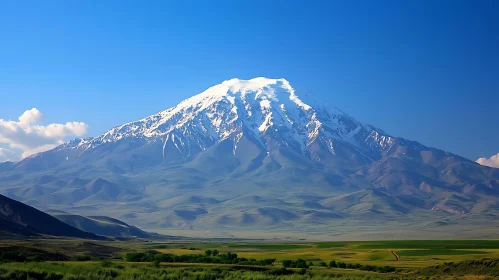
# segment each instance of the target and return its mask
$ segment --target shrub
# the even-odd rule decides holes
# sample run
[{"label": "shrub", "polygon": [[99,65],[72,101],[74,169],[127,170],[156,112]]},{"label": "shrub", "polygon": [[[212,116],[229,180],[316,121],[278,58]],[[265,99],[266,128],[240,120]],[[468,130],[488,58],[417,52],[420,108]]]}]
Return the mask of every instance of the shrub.
[{"label": "shrub", "polygon": [[132,253],[127,253],[125,256],[126,261],[131,262],[143,262],[152,261],[151,255],[146,253],[138,253],[130,252]]},{"label": "shrub", "polygon": [[[258,261],[259,266],[260,265],[265,266],[269,266],[273,264],[274,262],[275,264],[276,259],[274,258],[272,259],[265,259]],[[257,262],[255,259],[252,259],[251,262]]]},{"label": "shrub", "polygon": [[268,271],[267,273],[271,275],[279,276],[282,275],[286,275],[293,274],[293,271],[287,270],[287,269],[283,267],[284,268],[273,269]]},{"label": "shrub", "polygon": [[282,261],[283,267],[288,268],[309,268],[309,266],[304,260],[300,259],[299,259],[295,261],[288,260],[284,260]]},{"label": "shrub", "polygon": [[26,261],[26,257],[22,253],[6,252],[2,252],[0,255],[0,262],[22,262]]},{"label": "shrub", "polygon": [[102,260],[104,261],[100,261],[102,262],[100,263],[102,267],[110,267],[112,266],[112,262],[110,260],[106,259]]},{"label": "shrub", "polygon": [[299,259],[295,261],[296,265],[295,267],[298,268],[307,268],[309,267],[305,261],[301,259]]},{"label": "shrub", "polygon": [[378,267],[377,266],[376,271],[382,273],[387,273],[394,272],[397,270],[393,267],[387,266],[381,266],[383,267]]},{"label": "shrub", "polygon": [[77,255],[79,256],[74,256],[72,259],[75,261],[90,261],[92,258],[90,256],[84,255]]}]

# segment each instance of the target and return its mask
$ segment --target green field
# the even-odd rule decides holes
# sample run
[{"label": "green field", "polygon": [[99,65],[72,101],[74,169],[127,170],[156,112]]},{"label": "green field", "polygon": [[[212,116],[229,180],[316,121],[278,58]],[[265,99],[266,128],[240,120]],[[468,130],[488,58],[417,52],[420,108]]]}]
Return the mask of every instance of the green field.
[{"label": "green field", "polygon": [[243,244],[239,245],[230,245],[226,247],[233,248],[248,248],[253,249],[272,250],[291,250],[308,248],[312,248],[312,245],[306,245],[286,244]]},{"label": "green field", "polygon": [[[413,241],[339,242],[303,243],[253,243],[223,244],[212,243],[190,244],[172,244],[169,248],[158,250],[167,253],[184,253],[186,247],[196,247],[201,252],[206,249],[216,249],[222,252],[234,252],[244,257],[260,259],[271,256],[280,261],[287,259],[303,259],[307,261],[317,262],[321,261],[328,262],[332,260],[365,264],[382,265],[388,265],[403,269],[421,268],[447,262],[470,260],[478,260],[484,258],[499,258],[499,240],[440,240],[422,241]],[[392,251],[400,257],[398,261]]]},{"label": "green field", "polygon": [[[315,279],[335,279],[340,280],[344,279],[355,280],[384,280],[393,279],[393,276],[369,273],[363,273],[352,271],[335,272],[335,273],[310,270],[305,273],[294,271],[287,275],[279,275],[278,269],[271,269],[262,271],[247,269],[227,267],[216,267],[193,265],[182,267],[171,267],[165,265],[157,268],[146,264],[141,265],[133,264],[121,264],[115,262],[104,266],[100,263],[38,263],[16,264],[12,263],[6,264],[0,264],[0,280],[24,280],[28,279],[37,280],[105,280],[109,279],[120,280],[140,280],[161,279],[165,280],[192,279],[200,280],[233,279],[261,280],[282,279],[296,280]],[[411,279],[406,277],[396,279]]]},{"label": "green field", "polygon": [[443,256],[466,255],[476,255],[474,254],[485,255],[489,253],[485,251],[460,250],[450,249],[425,249],[423,250],[400,250],[396,252],[400,257],[423,256]]},{"label": "green field", "polygon": [[[263,241],[207,240],[184,241],[180,240],[149,241],[145,240],[115,241],[96,241],[65,239],[35,239],[27,241],[0,240],[0,279],[155,279],[354,279],[407,279],[417,279],[417,275],[423,273],[432,279],[454,279],[459,276],[465,279],[493,279],[499,276],[499,272],[482,263],[484,259],[499,260],[499,240],[459,240],[327,242],[316,243],[298,242],[267,242]],[[152,262],[158,256],[167,255],[203,259],[208,249],[226,255],[236,254],[239,259],[256,260],[251,263],[214,263],[199,261],[192,262],[175,260]],[[285,271],[290,275],[280,275],[284,261],[295,261],[300,259],[307,263],[307,269],[291,268]],[[146,254],[152,259],[130,262],[126,256],[131,253]],[[378,270],[362,271],[366,267],[393,267],[396,272],[382,273]],[[343,268],[322,266],[332,261],[346,264]],[[272,265],[258,264],[258,260],[276,259]],[[453,271],[459,271],[460,275],[452,275]],[[14,261],[7,259],[12,258],[21,258]]]},{"label": "green field", "polygon": [[499,240],[404,240],[400,241],[378,241],[354,242],[359,246],[356,246],[360,249],[499,249]]}]

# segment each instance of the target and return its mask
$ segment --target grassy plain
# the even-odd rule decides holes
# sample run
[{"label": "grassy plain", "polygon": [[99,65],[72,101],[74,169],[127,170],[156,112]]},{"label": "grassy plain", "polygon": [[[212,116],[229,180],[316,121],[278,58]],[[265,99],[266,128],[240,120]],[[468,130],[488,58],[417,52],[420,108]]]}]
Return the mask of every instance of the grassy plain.
[{"label": "grassy plain", "polygon": [[[171,244],[165,248],[157,250],[163,253],[184,254],[189,252],[194,253],[202,253],[208,249],[212,250],[216,249],[222,252],[228,252],[237,253],[240,257],[260,259],[272,257],[280,261],[288,259],[292,260],[300,258],[310,262],[318,262],[323,261],[327,263],[332,260],[353,263],[368,264],[381,266],[386,265],[392,266],[402,269],[420,268],[435,265],[446,262],[454,262],[468,260],[477,260],[485,258],[499,258],[499,240],[431,240],[427,241],[415,240],[405,241],[370,241],[348,242],[330,242],[308,243],[304,242],[272,243],[263,242],[223,243],[201,243]],[[199,250],[191,251],[186,248],[195,248]],[[398,261],[392,251],[400,257]]]},{"label": "grassy plain", "polygon": [[289,274],[279,275],[278,270],[267,269],[259,271],[259,270],[236,268],[225,266],[220,266],[216,267],[196,264],[180,266],[164,265],[160,267],[153,267],[149,264],[134,264],[114,262],[103,267],[101,263],[89,262],[78,263],[72,262],[46,262],[42,263],[30,263],[18,264],[14,263],[0,264],[0,280],[112,280],[155,280],[159,279],[166,280],[190,279],[201,280],[235,279],[260,280],[283,279],[295,280],[318,279],[333,279],[340,280],[344,279],[355,280],[368,280],[411,279],[406,277],[399,277],[395,278],[391,275],[386,275],[355,271],[335,271],[337,272],[314,270],[310,270],[305,273],[288,270]]},{"label": "grassy plain", "polygon": [[[66,239],[35,239],[22,241],[10,240],[0,241],[0,252],[13,251],[27,255],[49,253],[53,256],[64,256],[58,261],[33,262],[0,264],[0,275],[7,275],[3,279],[13,278],[14,272],[22,279],[53,279],[51,278],[25,275],[26,271],[76,276],[72,278],[53,278],[58,279],[324,279],[328,277],[336,279],[393,279],[418,279],[419,271],[425,271],[426,276],[420,279],[456,279],[456,275],[445,275],[453,269],[444,269],[443,266],[470,260],[499,259],[499,240],[468,240],[386,241],[332,242],[321,242],[317,243],[297,242],[242,241],[234,240],[170,240],[160,241],[140,240],[118,241],[97,241]],[[273,266],[267,267],[233,265],[229,264],[216,264],[162,263],[156,268],[150,263],[130,263],[124,261],[124,255],[129,252],[155,252],[179,255],[204,254],[206,250],[217,250],[221,253],[236,253],[239,257],[258,260],[270,258],[278,259]],[[296,260],[301,259],[313,264],[305,275],[271,275],[269,271],[281,268],[283,260]],[[333,261],[354,264],[395,267],[398,271],[394,273],[380,273],[346,269],[320,267],[321,262],[329,263]],[[481,275],[478,268],[469,273],[461,266],[460,279],[493,279],[499,275]],[[77,257],[88,256],[92,261],[73,261]],[[111,260],[107,265],[103,265],[102,260]],[[149,275],[149,278],[139,277],[138,275]],[[98,274],[104,278],[97,278]]]}]

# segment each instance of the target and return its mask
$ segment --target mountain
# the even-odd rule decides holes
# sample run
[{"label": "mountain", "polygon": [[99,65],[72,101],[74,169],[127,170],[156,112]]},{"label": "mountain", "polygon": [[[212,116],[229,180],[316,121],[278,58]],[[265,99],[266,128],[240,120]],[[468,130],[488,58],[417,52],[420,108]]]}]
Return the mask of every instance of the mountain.
[{"label": "mountain", "polygon": [[232,79],[211,87],[171,108],[137,121],[118,126],[97,137],[73,140],[54,149],[2,167],[0,171],[0,191],[29,204],[89,215],[110,215],[145,229],[180,229],[228,232],[237,230],[294,231],[309,233],[337,233],[371,226],[369,231],[392,231],[405,224],[404,229],[428,227],[437,224],[454,225],[431,230],[440,230],[457,235],[475,235],[472,231],[461,232],[458,227],[477,223],[495,227],[499,208],[499,169],[485,167],[457,155],[391,135],[378,128],[360,122],[335,107],[305,95],[299,96],[286,79],[255,78],[250,80]]},{"label": "mountain", "polygon": [[45,235],[94,239],[103,239],[103,238],[94,234],[77,229],[66,224],[47,214],[29,206],[1,195],[0,196],[0,235],[21,235],[30,236]]},{"label": "mountain", "polygon": [[105,236],[128,237],[135,237],[146,238],[154,236],[154,235],[141,230],[137,227],[131,226],[119,220],[104,216],[90,216],[88,217],[66,213],[61,211],[54,211],[50,213],[59,220],[71,226],[86,232],[90,232],[99,235]]}]

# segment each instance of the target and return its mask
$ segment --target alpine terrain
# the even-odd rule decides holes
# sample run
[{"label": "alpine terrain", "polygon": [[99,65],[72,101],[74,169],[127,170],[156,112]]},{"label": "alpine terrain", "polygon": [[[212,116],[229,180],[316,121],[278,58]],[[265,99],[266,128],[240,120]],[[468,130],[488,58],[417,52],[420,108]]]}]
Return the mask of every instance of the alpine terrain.
[{"label": "alpine terrain", "polygon": [[286,79],[255,78],[250,80],[232,79],[211,87],[171,108],[137,121],[118,126],[97,137],[73,140],[47,152],[40,153],[15,163],[9,162],[0,164],[0,193],[38,208],[53,209],[84,216],[109,216],[148,230],[178,230],[208,231],[213,235],[246,231],[283,233],[290,231],[305,234],[358,238],[351,233],[375,237],[382,232],[391,232],[393,237],[412,238],[411,229],[427,230],[428,235],[446,237],[481,237],[497,231],[499,208],[499,169],[482,166],[463,157],[391,135],[373,126],[361,123],[334,107],[298,94]]}]

